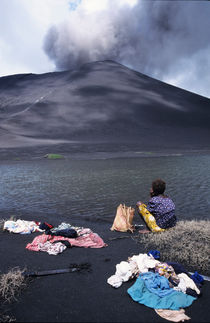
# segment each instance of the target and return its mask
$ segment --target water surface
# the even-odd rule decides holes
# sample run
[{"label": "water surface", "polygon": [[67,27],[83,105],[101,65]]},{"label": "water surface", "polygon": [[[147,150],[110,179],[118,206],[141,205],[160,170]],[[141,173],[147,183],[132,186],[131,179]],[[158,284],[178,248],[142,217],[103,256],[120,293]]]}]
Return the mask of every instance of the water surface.
[{"label": "water surface", "polygon": [[171,196],[176,205],[176,212],[179,219],[198,219],[209,218],[210,210],[210,154],[206,155],[176,156],[142,157],[136,158],[120,158],[81,160],[70,159],[58,160],[49,160],[43,159],[39,160],[4,162],[0,163],[0,176],[1,180],[0,193],[0,204],[1,214],[21,216],[23,214],[33,215],[34,219],[39,219],[43,215],[49,215],[67,220],[80,217],[94,221],[99,220],[112,221],[116,211],[116,207],[122,202],[135,207],[136,201],[141,200],[146,203],[149,198],[149,190],[152,181],[157,178],[163,178],[167,184],[167,194]]}]

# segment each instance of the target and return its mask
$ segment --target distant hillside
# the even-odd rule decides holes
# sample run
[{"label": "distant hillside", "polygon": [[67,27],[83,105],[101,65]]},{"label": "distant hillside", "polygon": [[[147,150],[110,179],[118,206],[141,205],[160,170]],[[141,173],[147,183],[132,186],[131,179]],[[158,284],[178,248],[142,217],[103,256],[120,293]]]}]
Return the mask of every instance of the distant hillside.
[{"label": "distant hillside", "polygon": [[100,61],[83,65],[80,69],[75,71],[57,72],[39,75],[31,74],[14,75],[0,78],[0,148],[45,144],[74,141],[103,142],[137,142],[140,147],[149,149],[182,148],[210,148],[210,99],[195,94],[167,84],[144,75],[112,61]]}]

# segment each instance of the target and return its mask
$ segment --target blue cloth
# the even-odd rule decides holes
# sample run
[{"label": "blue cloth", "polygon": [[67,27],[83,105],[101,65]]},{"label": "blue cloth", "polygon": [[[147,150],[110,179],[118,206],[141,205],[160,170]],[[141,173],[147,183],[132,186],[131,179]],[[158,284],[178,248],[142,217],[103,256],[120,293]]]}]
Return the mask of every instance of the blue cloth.
[{"label": "blue cloth", "polygon": [[175,205],[172,200],[168,197],[157,195],[159,196],[155,196],[150,199],[147,205],[147,209],[154,217],[158,226],[161,228],[166,229],[172,227],[176,225],[175,206]]},{"label": "blue cloth", "polygon": [[196,298],[186,294],[174,290],[168,295],[161,297],[154,293],[150,291],[147,287],[145,283],[145,280],[141,276],[146,274],[140,274],[136,281],[127,291],[134,301],[152,308],[159,309],[164,309],[179,310],[180,308],[184,308],[190,306],[195,299],[196,301]]},{"label": "blue cloth", "polygon": [[196,270],[195,273],[193,275],[192,274],[190,278],[194,280],[193,281],[197,284],[202,284],[204,280],[204,279],[201,275],[200,276]]},{"label": "blue cloth", "polygon": [[163,276],[161,276],[157,273],[149,272],[148,273],[140,274],[141,279],[143,279],[148,290],[153,293],[159,296],[159,297],[163,297],[168,295],[174,292],[174,290],[169,286],[169,282],[167,278]]},{"label": "blue cloth", "polygon": [[147,254],[148,256],[152,255],[154,259],[160,259],[160,252],[156,250],[150,250]]}]

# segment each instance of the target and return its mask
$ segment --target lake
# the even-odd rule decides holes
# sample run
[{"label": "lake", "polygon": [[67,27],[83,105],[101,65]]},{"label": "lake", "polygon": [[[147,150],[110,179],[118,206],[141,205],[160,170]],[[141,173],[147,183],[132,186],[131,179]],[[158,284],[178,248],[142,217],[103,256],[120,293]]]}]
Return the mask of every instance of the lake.
[{"label": "lake", "polygon": [[136,201],[140,200],[144,202],[148,202],[151,183],[155,178],[163,178],[167,184],[166,192],[174,201],[176,205],[176,212],[178,219],[208,219],[210,212],[210,154],[196,154],[194,155],[158,156],[140,156],[136,158],[95,158],[89,159],[67,158],[60,160],[37,159],[25,161],[2,161],[0,165],[0,176],[1,180],[0,193],[0,207],[2,216],[9,217],[13,215],[27,218],[27,214],[35,220],[39,220],[45,216],[60,217],[64,220],[71,222],[71,219],[77,219],[81,217],[85,220],[94,221],[107,221],[111,223],[115,215],[117,206],[121,203],[135,207]]}]

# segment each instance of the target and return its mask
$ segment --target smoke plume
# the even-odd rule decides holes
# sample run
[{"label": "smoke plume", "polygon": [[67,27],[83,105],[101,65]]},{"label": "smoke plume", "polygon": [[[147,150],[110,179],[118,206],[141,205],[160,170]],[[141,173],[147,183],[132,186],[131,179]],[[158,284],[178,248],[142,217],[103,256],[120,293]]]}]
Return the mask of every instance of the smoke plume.
[{"label": "smoke plume", "polygon": [[107,8],[100,11],[90,12],[85,11],[81,3],[76,10],[70,12],[68,21],[51,27],[44,40],[44,51],[55,64],[58,70],[74,69],[86,62],[109,59],[116,61],[148,75],[206,96],[210,96],[209,84],[210,78],[208,71],[210,67],[210,45],[209,41],[210,21],[210,3],[203,1],[137,1],[133,7],[113,0],[107,0]]}]

